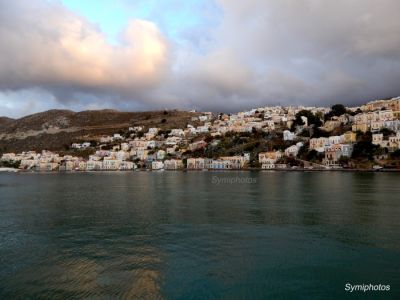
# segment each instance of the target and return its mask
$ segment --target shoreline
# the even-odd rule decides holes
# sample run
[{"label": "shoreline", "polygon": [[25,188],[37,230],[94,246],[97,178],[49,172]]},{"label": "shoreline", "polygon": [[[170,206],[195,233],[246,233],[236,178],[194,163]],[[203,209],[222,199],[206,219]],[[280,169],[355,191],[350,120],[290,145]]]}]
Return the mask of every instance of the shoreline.
[{"label": "shoreline", "polygon": [[12,168],[5,168],[1,167],[0,170],[0,172],[9,173],[15,173],[23,171],[23,170]]},{"label": "shoreline", "polygon": [[400,173],[400,169],[338,169],[307,169],[301,168],[289,169],[263,169],[259,168],[239,169],[207,169],[203,170],[197,169],[165,170],[152,170],[148,169],[134,170],[102,170],[80,171],[79,170],[73,171],[40,171],[24,170],[8,168],[0,168],[0,173],[10,173],[33,174],[53,174],[57,173],[64,174],[89,173],[125,173],[148,172],[153,172],[157,173],[168,172],[221,172],[338,172],[377,173]]}]

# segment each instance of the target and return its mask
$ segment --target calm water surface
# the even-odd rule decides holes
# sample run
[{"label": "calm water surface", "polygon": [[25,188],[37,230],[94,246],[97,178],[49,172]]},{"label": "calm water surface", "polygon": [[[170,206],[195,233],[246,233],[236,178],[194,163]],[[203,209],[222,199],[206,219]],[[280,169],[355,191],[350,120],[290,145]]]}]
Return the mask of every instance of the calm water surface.
[{"label": "calm water surface", "polygon": [[[138,172],[132,173],[22,174],[0,174],[0,299],[352,299],[363,298],[400,299],[400,174],[375,173],[227,172]],[[344,291],[345,283],[358,284],[391,284],[391,292],[357,293],[350,294]]]}]

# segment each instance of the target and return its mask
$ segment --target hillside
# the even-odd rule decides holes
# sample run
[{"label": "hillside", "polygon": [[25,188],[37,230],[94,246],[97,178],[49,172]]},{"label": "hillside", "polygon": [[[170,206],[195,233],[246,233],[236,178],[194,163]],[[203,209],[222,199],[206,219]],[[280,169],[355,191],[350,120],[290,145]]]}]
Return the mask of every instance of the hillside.
[{"label": "hillside", "polygon": [[2,126],[6,126],[5,125],[10,123],[14,121],[13,119],[6,117],[0,117],[0,129]]},{"label": "hillside", "polygon": [[199,114],[184,111],[172,110],[168,111],[134,112],[123,112],[112,110],[95,110],[76,112],[65,110],[51,110],[31,115],[18,119],[0,118],[0,153],[11,152],[17,152],[29,150],[39,150],[46,149],[55,151],[58,150],[63,150],[74,141],[78,141],[94,139],[102,135],[108,135],[121,131],[126,131],[129,126],[159,127],[164,129],[179,128],[185,127],[190,121],[193,116],[197,116]]}]

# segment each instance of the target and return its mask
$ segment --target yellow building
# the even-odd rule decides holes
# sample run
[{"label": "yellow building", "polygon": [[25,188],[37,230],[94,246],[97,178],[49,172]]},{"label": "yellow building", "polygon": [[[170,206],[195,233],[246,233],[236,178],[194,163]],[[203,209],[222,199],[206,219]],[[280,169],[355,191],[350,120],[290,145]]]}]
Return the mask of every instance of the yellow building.
[{"label": "yellow building", "polygon": [[357,136],[356,133],[351,131],[349,131],[343,134],[344,143],[355,143],[357,139],[356,140]]},{"label": "yellow building", "polygon": [[352,126],[352,130],[353,132],[360,131],[364,133],[368,131],[369,129],[369,127],[367,123],[362,123],[360,124],[353,124]]}]

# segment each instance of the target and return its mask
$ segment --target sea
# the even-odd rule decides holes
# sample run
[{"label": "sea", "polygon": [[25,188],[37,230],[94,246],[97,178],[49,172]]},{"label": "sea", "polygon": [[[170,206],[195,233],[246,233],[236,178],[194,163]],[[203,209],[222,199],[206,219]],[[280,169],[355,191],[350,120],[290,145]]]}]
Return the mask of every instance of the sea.
[{"label": "sea", "polygon": [[400,299],[400,173],[359,172],[207,171],[165,171],[157,172],[30,173],[0,174],[0,299],[266,299]]}]

